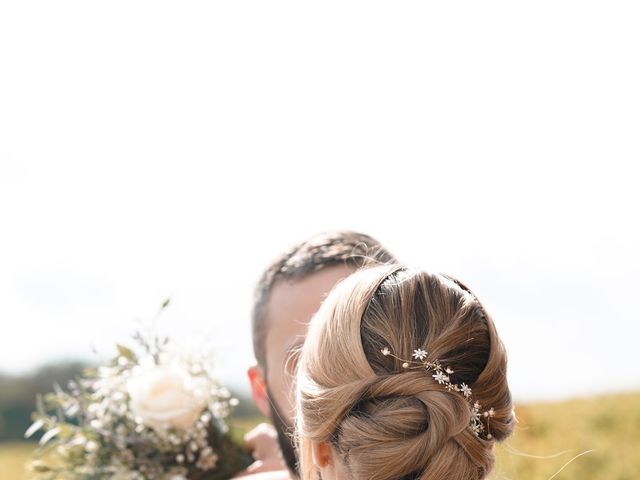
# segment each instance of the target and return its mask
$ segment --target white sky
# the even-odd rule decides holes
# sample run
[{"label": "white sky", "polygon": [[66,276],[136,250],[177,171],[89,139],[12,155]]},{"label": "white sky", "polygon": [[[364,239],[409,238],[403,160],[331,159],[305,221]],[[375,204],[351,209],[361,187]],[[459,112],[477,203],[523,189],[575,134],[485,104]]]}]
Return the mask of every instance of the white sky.
[{"label": "white sky", "polygon": [[91,344],[103,352],[134,329],[134,318],[149,318],[167,295],[174,301],[161,322],[177,337],[187,340],[208,334],[217,351],[223,379],[235,386],[245,387],[244,370],[252,361],[249,321],[251,291],[263,267],[287,245],[324,229],[353,228],[376,236],[408,264],[454,274],[471,285],[493,315],[510,353],[510,383],[517,399],[556,398],[640,387],[636,353],[640,331],[637,304],[640,268],[638,214],[638,174],[640,118],[640,9],[635,2],[460,2],[445,4],[370,2],[127,2],[2,2],[0,12],[0,371],[23,372],[50,360],[91,357]]}]

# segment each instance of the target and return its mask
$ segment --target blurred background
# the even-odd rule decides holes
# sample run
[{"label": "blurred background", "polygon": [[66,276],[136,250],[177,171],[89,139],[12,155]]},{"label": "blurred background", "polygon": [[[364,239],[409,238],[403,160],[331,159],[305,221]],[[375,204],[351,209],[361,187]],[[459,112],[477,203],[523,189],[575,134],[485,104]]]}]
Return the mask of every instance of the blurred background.
[{"label": "blurred background", "polygon": [[37,392],[49,391],[88,364],[102,361],[170,296],[172,302],[161,318],[162,327],[177,343],[206,342],[217,354],[220,377],[249,405],[246,370],[253,360],[249,319],[253,286],[268,263],[289,245],[321,231],[348,227],[375,236],[405,263],[458,276],[474,289],[492,314],[509,352],[509,376],[520,420],[516,436],[500,450],[495,478],[548,479],[577,454],[595,449],[567,466],[556,478],[640,479],[640,371],[636,357],[640,329],[637,302],[640,245],[638,174],[640,117],[639,8],[634,2],[538,2],[528,5],[508,2],[437,4],[246,2],[5,2],[0,9],[0,479],[28,478],[21,468],[33,445],[21,443]]}]

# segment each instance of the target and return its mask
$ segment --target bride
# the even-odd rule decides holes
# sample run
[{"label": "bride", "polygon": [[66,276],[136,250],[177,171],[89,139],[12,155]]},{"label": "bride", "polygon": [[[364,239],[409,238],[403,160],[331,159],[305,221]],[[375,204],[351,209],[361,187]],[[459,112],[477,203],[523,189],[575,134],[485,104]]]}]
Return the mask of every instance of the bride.
[{"label": "bride", "polygon": [[511,435],[515,420],[506,374],[506,352],[491,319],[473,293],[461,283],[450,277],[386,265],[362,270],[348,277],[331,292],[313,319],[300,358],[297,377],[297,410],[296,431],[302,480],[478,480],[487,478],[494,464],[493,445]]}]

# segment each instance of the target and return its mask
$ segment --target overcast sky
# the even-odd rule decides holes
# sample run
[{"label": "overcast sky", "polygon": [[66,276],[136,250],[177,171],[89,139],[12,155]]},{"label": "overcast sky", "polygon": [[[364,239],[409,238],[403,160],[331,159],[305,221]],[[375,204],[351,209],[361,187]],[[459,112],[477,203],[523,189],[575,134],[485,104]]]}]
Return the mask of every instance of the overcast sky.
[{"label": "overcast sky", "polygon": [[19,374],[54,359],[92,358],[92,346],[106,355],[114,341],[123,339],[169,295],[173,301],[160,323],[182,341],[207,337],[215,348],[224,381],[245,388],[244,370],[252,363],[249,317],[252,289],[263,268],[285,247],[313,233],[338,227],[361,230],[377,237],[407,264],[456,275],[471,285],[492,314],[509,352],[509,376],[516,399],[556,398],[640,388],[636,351],[640,332],[637,299],[640,273],[637,164],[640,156],[640,82],[638,8],[633,2],[541,2],[523,6],[511,2],[438,4],[325,2],[311,6],[298,3],[36,2],[7,1],[0,6],[0,370]]}]

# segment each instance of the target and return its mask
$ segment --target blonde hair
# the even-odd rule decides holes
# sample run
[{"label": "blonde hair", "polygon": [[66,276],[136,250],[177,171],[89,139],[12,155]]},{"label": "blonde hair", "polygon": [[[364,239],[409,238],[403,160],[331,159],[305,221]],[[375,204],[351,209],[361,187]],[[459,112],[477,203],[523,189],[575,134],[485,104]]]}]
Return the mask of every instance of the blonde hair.
[{"label": "blonde hair", "polygon": [[[336,286],[313,318],[298,366],[296,431],[302,480],[317,480],[318,473],[312,461],[312,443],[326,442],[332,444],[352,479],[373,480],[474,480],[485,479],[494,465],[493,442],[503,440],[513,432],[514,420],[511,397],[506,378],[506,352],[493,323],[476,297],[461,283],[451,277],[410,270],[404,267],[385,265],[358,271]],[[415,349],[421,348],[429,352],[429,357],[453,368],[452,383],[465,383],[473,389],[473,397],[486,408],[493,407],[495,414],[490,420],[491,441],[484,435],[477,436],[470,427],[471,408],[461,393],[447,390],[423,370],[404,370],[399,359],[380,353],[387,346],[400,358],[410,358]]]}]

